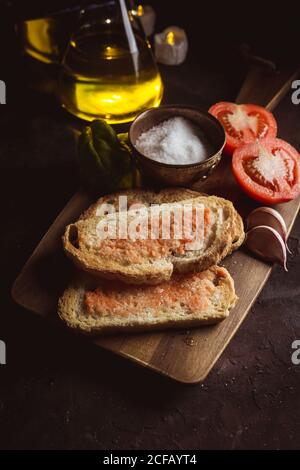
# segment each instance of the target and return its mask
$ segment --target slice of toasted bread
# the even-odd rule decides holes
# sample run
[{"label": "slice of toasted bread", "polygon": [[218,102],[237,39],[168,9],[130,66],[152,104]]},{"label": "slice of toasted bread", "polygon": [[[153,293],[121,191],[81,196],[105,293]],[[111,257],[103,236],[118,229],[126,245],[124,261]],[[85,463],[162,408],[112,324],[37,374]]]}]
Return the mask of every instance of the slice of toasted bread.
[{"label": "slice of toasted bread", "polygon": [[[86,211],[76,223],[68,225],[63,238],[64,248],[66,252],[78,267],[92,274],[101,276],[108,279],[114,279],[133,284],[157,284],[170,278],[173,272],[181,272],[202,271],[219,262],[228,254],[240,246],[244,239],[243,222],[230,201],[213,196],[208,196],[192,191],[184,189],[168,189],[156,193],[151,191],[135,190],[119,193],[101,198]],[[98,223],[106,216],[98,217],[97,211],[101,204],[106,203],[112,204],[117,210],[122,211],[117,205],[121,195],[128,197],[128,208],[133,203],[141,203],[147,206],[154,204],[162,204],[191,203],[192,205],[201,204],[211,212],[214,222],[210,224],[208,235],[201,249],[180,253],[167,249],[158,255],[151,248],[155,243],[150,240],[145,252],[145,244],[141,241],[128,240],[122,244],[116,241],[101,243],[96,235]],[[222,223],[218,217],[222,213]]]},{"label": "slice of toasted bread", "polygon": [[163,189],[157,192],[150,190],[130,189],[125,191],[121,191],[101,197],[86,210],[80,217],[80,219],[86,219],[96,217],[98,208],[104,203],[107,203],[113,205],[117,211],[122,210],[122,207],[119,207],[119,196],[127,195],[128,207],[136,203],[141,203],[147,206],[153,204],[172,203],[201,196],[208,196],[206,194],[183,188],[169,188],[167,189]]},{"label": "slice of toasted bread", "polygon": [[198,273],[177,274],[173,276],[171,280],[156,286],[130,286],[116,281],[110,282],[81,273],[73,285],[66,289],[59,301],[58,312],[61,319],[70,327],[88,334],[99,334],[121,332],[132,332],[168,328],[193,327],[220,322],[228,316],[230,310],[235,304],[237,299],[234,288],[234,283],[227,269],[212,265],[208,270]]},{"label": "slice of toasted bread", "polygon": [[[141,203],[146,205],[178,202],[187,199],[196,198],[200,196],[204,196],[209,197],[209,195],[185,188],[169,188],[167,189],[163,189],[158,192],[147,190],[130,189],[126,191],[121,191],[108,195],[102,196],[85,211],[80,216],[79,220],[83,220],[96,217],[98,208],[104,203],[108,203],[114,206],[116,210],[122,210],[122,207],[118,206],[120,196],[126,195],[128,199],[128,206],[137,203]],[[232,225],[233,229],[232,239],[233,239],[232,247],[228,254],[241,246],[244,240],[245,236],[243,220],[236,210],[234,216],[235,220]]]}]

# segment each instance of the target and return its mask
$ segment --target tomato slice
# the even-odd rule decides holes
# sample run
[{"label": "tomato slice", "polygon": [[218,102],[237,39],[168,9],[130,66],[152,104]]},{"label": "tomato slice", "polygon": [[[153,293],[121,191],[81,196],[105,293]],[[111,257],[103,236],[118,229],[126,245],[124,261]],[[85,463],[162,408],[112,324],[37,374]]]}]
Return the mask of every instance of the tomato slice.
[{"label": "tomato slice", "polygon": [[237,104],[229,102],[220,102],[210,107],[209,112],[217,118],[224,127],[226,134],[226,140],[225,151],[231,155],[236,148],[243,144],[252,142],[262,138],[276,137],[277,133],[277,124],[273,114],[268,111],[264,108],[256,105],[248,104]]},{"label": "tomato slice", "polygon": [[232,168],[235,178],[242,188],[249,196],[258,201],[267,204],[274,204],[288,201],[297,197],[300,193],[300,156],[296,149],[286,142],[280,139],[275,138],[271,138],[244,145],[235,150],[232,160]]}]

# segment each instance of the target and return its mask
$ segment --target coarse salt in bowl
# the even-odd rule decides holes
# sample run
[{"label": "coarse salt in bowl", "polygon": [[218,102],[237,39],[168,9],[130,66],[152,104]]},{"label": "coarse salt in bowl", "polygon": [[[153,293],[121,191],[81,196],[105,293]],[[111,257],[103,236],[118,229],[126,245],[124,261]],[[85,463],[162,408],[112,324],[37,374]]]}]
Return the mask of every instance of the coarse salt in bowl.
[{"label": "coarse salt in bowl", "polygon": [[129,140],[132,147],[136,163],[142,172],[161,183],[175,186],[188,185],[198,180],[205,179],[220,161],[222,152],[225,142],[225,133],[221,124],[209,113],[195,108],[178,105],[167,105],[157,108],[152,108],[140,113],[131,125],[129,132]]},{"label": "coarse salt in bowl", "polygon": [[199,127],[192,122],[181,116],[176,116],[159,123],[141,134],[136,141],[135,145],[138,150],[149,158],[163,163],[179,165],[186,164],[198,163],[207,159],[212,152],[212,146]]}]

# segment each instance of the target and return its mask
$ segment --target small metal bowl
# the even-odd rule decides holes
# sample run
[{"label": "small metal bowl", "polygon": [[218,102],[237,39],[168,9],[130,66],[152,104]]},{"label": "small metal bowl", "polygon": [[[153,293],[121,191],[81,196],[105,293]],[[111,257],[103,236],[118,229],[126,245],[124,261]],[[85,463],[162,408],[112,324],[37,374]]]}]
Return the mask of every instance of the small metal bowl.
[{"label": "small metal bowl", "polygon": [[[164,184],[174,186],[184,186],[189,185],[197,181],[206,179],[220,161],[225,142],[225,132],[222,126],[217,119],[207,112],[199,109],[180,105],[165,105],[158,108],[151,108],[139,114],[130,126],[129,133],[129,140],[137,166],[147,176]],[[144,155],[137,150],[135,143],[140,135],[154,126],[168,119],[177,116],[181,116],[193,122],[203,133],[213,148],[212,154],[206,160],[196,163],[179,165],[175,164],[168,164],[156,161]]]}]

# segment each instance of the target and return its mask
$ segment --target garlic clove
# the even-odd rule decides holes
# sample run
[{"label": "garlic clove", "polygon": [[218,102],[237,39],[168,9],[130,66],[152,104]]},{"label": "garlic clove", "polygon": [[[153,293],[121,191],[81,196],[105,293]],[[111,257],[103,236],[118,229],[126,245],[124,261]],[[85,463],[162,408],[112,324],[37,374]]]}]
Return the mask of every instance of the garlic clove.
[{"label": "garlic clove", "polygon": [[287,242],[287,229],[286,224],[283,218],[280,213],[276,210],[272,208],[268,207],[259,207],[250,213],[247,219],[247,230],[251,230],[253,228],[257,226],[264,225],[274,228],[281,236],[286,246],[287,252],[291,253],[288,247]]},{"label": "garlic clove", "polygon": [[283,266],[286,272],[288,270],[286,265],[287,259],[287,252],[285,243],[283,239],[279,233],[273,228],[265,225],[261,225],[252,228],[246,235],[245,246],[252,252],[258,256],[266,261],[273,263],[277,262]]}]

